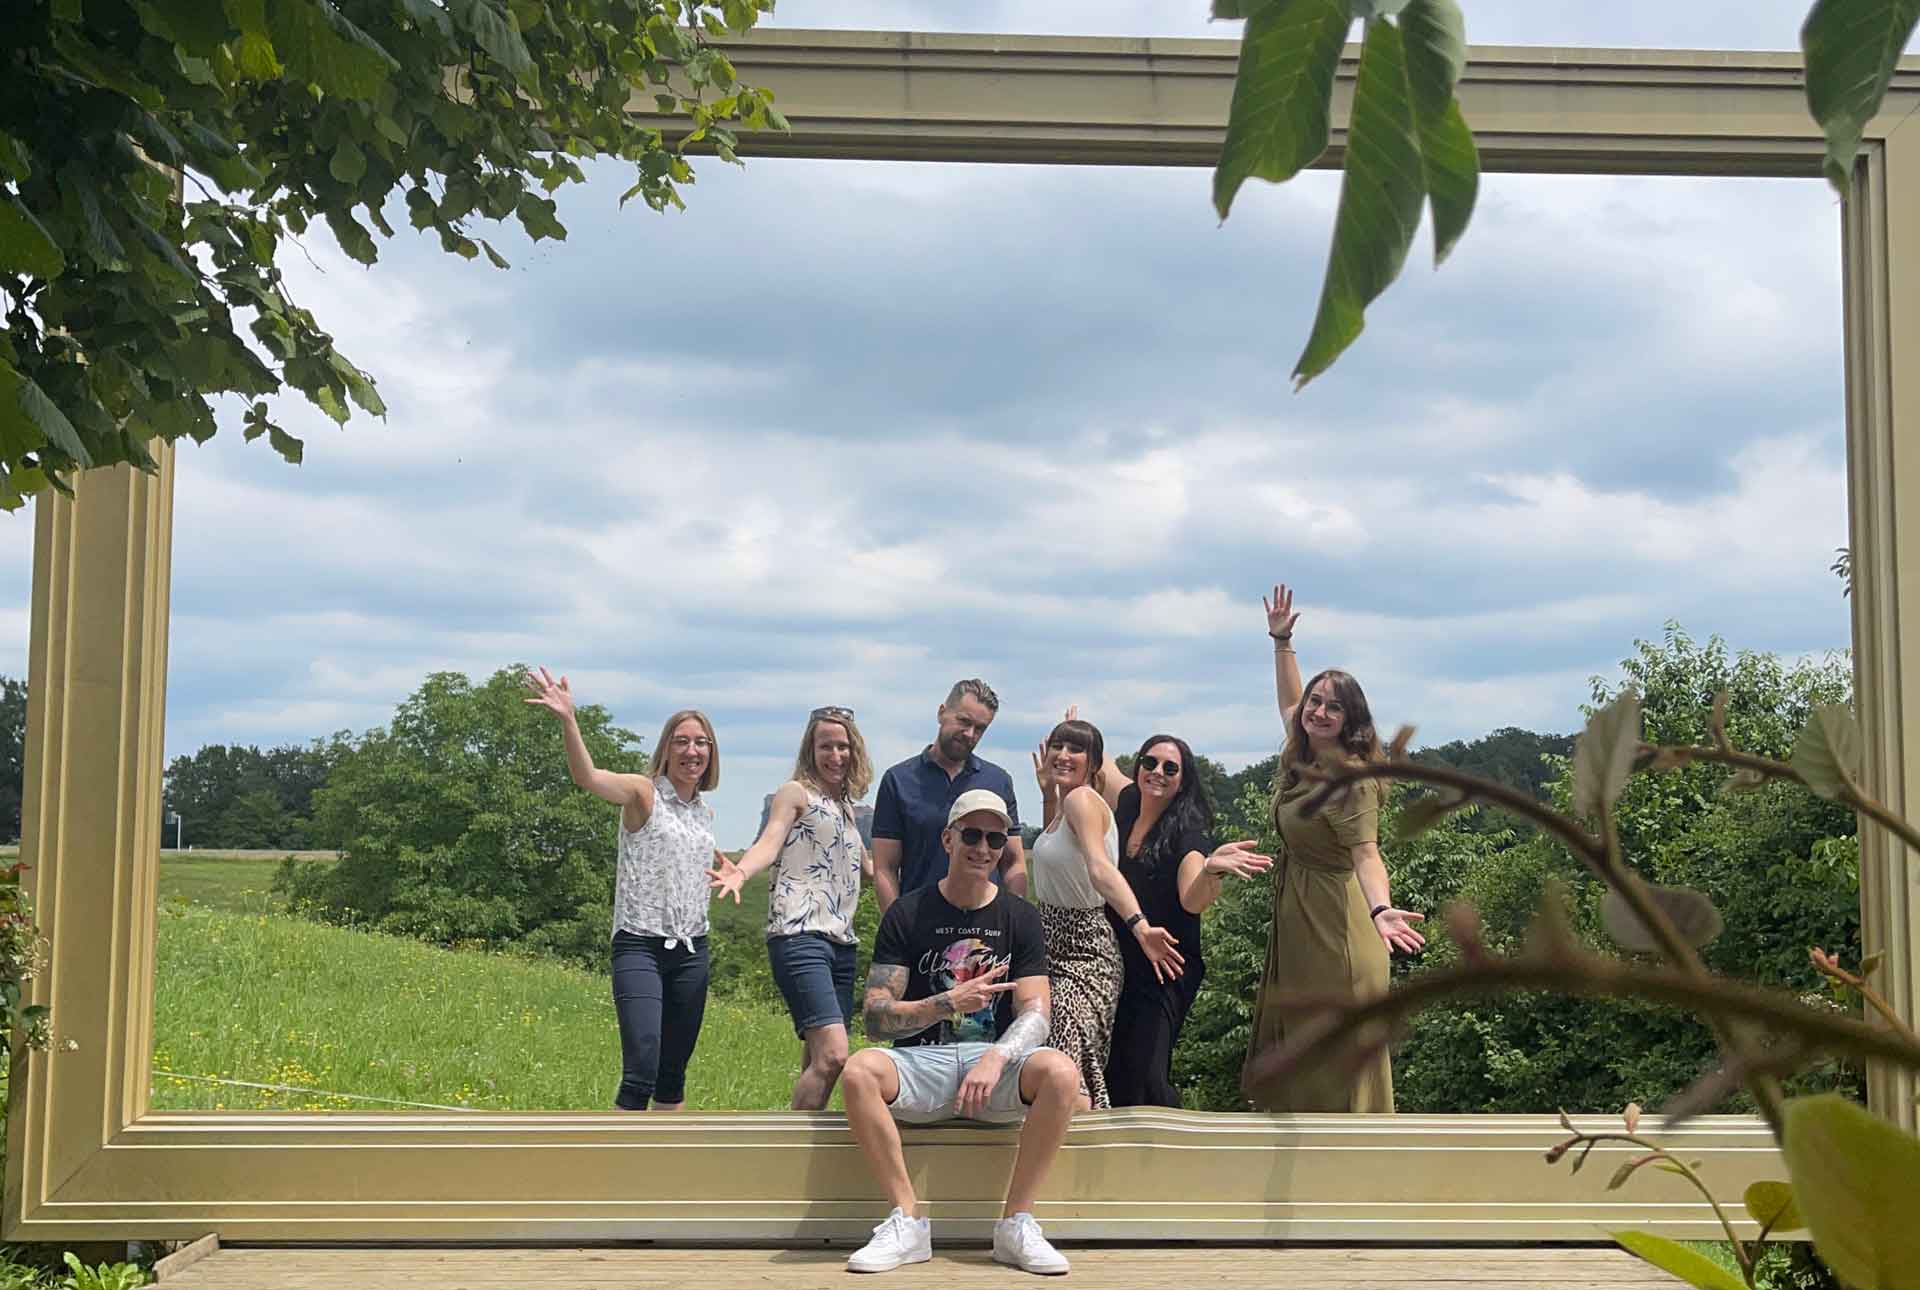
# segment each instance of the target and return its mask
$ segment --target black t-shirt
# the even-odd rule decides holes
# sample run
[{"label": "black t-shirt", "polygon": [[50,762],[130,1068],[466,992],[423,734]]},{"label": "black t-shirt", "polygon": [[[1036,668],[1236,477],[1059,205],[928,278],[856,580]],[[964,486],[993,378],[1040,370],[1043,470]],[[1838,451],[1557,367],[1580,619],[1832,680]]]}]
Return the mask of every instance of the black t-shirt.
[{"label": "black t-shirt", "polygon": [[[935,884],[900,896],[883,916],[876,937],[872,963],[905,966],[909,975],[903,1001],[918,1001],[946,991],[1003,963],[1009,966],[1000,981],[1048,974],[1044,934],[1038,911],[1024,899],[996,887],[995,899],[979,909],[962,910],[949,903]],[[916,1034],[894,1040],[895,1047],[996,1041],[1013,1019],[1012,990],[998,994],[996,1004],[956,1021],[942,1020]]]},{"label": "black t-shirt", "polygon": [[1118,866],[1149,922],[1167,929],[1177,940],[1184,962],[1182,975],[1164,986],[1157,981],[1152,967],[1136,940],[1109,908],[1109,916],[1116,927],[1125,970],[1124,989],[1153,991],[1164,988],[1190,994],[1197,991],[1205,973],[1201,950],[1201,919],[1184,908],[1179,899],[1178,875],[1181,860],[1192,851],[1207,855],[1214,849],[1211,839],[1199,828],[1191,828],[1169,848],[1153,848],[1166,860],[1149,868],[1150,850],[1143,847],[1140,855],[1123,854],[1140,814],[1140,794],[1136,784],[1122,789],[1116,812],[1116,825],[1123,853]]}]

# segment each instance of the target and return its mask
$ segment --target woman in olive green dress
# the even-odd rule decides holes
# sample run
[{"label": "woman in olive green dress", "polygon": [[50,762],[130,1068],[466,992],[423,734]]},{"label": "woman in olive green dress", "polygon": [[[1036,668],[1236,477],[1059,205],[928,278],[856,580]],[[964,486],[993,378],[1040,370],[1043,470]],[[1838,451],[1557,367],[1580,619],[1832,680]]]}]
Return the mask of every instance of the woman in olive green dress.
[{"label": "woman in olive green dress", "polygon": [[[1390,951],[1417,951],[1425,940],[1413,926],[1425,916],[1394,908],[1376,831],[1383,781],[1363,781],[1310,817],[1303,808],[1318,786],[1301,772],[1308,763],[1330,769],[1345,761],[1378,759],[1381,749],[1364,694],[1350,674],[1324,670],[1303,688],[1291,640],[1296,619],[1289,589],[1277,585],[1265,608],[1275,652],[1276,695],[1287,731],[1271,812],[1283,846],[1274,870],[1274,907],[1265,970],[1257,998],[1247,1061],[1279,1044],[1297,1015],[1278,1002],[1287,994],[1372,996],[1387,990]],[[1289,1074],[1244,1085],[1249,1101],[1262,1110],[1308,1112],[1391,1112],[1394,1108],[1389,1054],[1384,1048],[1358,1062],[1340,1055]]]}]

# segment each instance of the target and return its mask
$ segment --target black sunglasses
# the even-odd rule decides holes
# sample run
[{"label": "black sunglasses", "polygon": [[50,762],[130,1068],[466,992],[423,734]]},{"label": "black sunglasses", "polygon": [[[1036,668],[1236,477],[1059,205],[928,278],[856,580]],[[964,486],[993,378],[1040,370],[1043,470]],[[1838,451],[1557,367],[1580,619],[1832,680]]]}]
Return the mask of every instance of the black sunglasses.
[{"label": "black sunglasses", "polygon": [[1149,755],[1140,757],[1138,764],[1141,769],[1149,773],[1159,771],[1167,778],[1177,778],[1181,772],[1181,763],[1172,759],[1160,760]]},{"label": "black sunglasses", "polygon": [[983,830],[975,827],[967,827],[959,830],[959,838],[965,846],[971,847],[979,844],[984,837],[990,850],[998,851],[1004,848],[1008,840],[1008,835],[1004,832]]},{"label": "black sunglasses", "polygon": [[809,720],[839,720],[850,721],[854,719],[854,712],[852,708],[835,705],[830,705],[815,708],[809,714]]}]

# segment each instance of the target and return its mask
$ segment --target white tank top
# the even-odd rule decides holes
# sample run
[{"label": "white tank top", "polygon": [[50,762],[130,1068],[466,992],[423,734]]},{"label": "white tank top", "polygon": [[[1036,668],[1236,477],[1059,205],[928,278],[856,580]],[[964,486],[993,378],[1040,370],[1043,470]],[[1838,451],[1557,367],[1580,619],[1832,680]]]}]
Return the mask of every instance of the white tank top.
[{"label": "white tank top", "polygon": [[[1105,902],[1093,884],[1078,840],[1066,820],[1063,806],[1060,818],[1037,838],[1029,857],[1030,888],[1036,903],[1069,908],[1088,909],[1101,907]],[[1118,833],[1114,817],[1102,802],[1102,809],[1106,814],[1104,848],[1107,861],[1118,864]]]}]

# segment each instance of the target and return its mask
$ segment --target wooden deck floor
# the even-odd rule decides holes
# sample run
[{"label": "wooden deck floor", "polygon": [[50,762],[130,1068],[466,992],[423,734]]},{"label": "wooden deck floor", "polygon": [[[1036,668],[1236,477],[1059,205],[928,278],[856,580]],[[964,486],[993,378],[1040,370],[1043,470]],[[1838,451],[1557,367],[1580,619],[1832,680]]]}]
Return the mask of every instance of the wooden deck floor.
[{"label": "wooden deck floor", "polygon": [[[579,1290],[759,1287],[768,1290],[843,1289],[865,1280],[845,1271],[846,1249],[644,1249],[222,1248],[160,1281],[161,1290],[477,1290],[551,1286]],[[1678,1283],[1619,1250],[1583,1248],[1260,1248],[1109,1247],[1062,1247],[1072,1262],[1071,1283],[1080,1287],[1202,1286],[1225,1290],[1298,1286],[1321,1290],[1431,1290],[1483,1286],[1498,1290],[1583,1290],[1670,1290]],[[1039,1279],[993,1262],[984,1247],[936,1251],[933,1261],[887,1273],[874,1288],[940,1287],[944,1290],[1041,1283]]]}]

